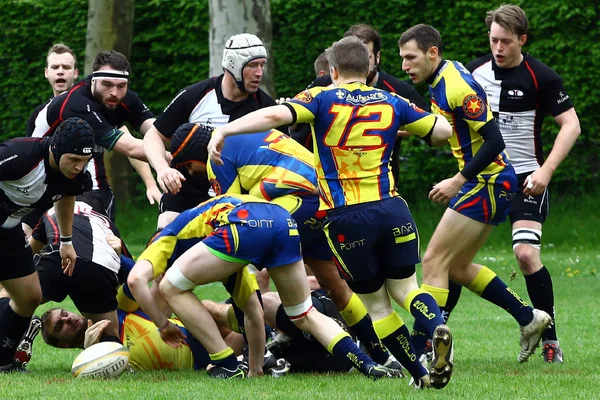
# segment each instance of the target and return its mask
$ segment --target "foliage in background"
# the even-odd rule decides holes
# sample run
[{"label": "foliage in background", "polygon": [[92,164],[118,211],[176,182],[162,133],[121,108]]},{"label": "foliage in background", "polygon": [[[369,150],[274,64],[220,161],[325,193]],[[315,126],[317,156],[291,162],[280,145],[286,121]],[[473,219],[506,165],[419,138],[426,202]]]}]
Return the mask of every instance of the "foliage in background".
[{"label": "foliage in background", "polygon": [[[404,30],[417,23],[430,23],[443,34],[445,57],[465,63],[489,51],[484,20],[486,11],[500,5],[500,1],[441,0],[436,2],[417,2],[410,0],[398,0],[378,3],[375,8],[372,1],[354,0],[341,6],[335,2],[320,2],[317,11],[313,0],[271,0],[276,89],[280,96],[291,96],[305,88],[314,78],[313,63],[318,54],[334,41],[340,38],[349,26],[356,23],[367,23],[379,29],[383,39],[381,62],[382,68],[398,78],[405,78],[398,55],[397,40]],[[539,2],[516,1],[528,14],[532,28],[526,50],[561,74],[581,120],[582,134],[574,150],[555,175],[553,188],[569,191],[593,186],[599,170],[600,123],[595,112],[600,106],[600,97],[592,95],[600,78],[600,72],[592,63],[600,57],[600,26],[598,20],[600,5],[582,0],[573,0],[567,3],[547,0]],[[43,76],[46,50],[55,42],[64,41],[75,50],[83,65],[88,0],[0,0],[1,49],[0,60],[5,72],[0,84],[0,139],[22,135],[27,118],[34,107],[47,99],[51,92]],[[209,63],[208,32],[208,6],[206,2],[179,0],[137,0],[132,51],[132,87],[155,113],[159,114],[180,89],[207,76]],[[402,190],[407,197],[420,197],[428,191],[432,183],[455,173],[456,167],[448,149],[430,149],[417,139],[403,141]],[[544,131],[545,149],[549,151],[557,131],[555,123],[549,123]],[[427,88],[420,85],[419,89],[425,96]]]}]

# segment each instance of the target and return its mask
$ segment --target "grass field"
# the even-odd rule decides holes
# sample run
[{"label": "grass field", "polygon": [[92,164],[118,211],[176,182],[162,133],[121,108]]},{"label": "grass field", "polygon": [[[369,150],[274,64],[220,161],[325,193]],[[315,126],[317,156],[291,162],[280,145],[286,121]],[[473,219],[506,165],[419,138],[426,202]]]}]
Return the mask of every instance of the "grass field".
[{"label": "grass field", "polygon": [[[408,379],[391,379],[373,382],[356,373],[345,375],[295,375],[277,379],[268,377],[232,382],[211,380],[202,372],[159,372],[127,374],[115,380],[84,381],[72,379],[70,372],[71,364],[79,350],[59,350],[47,347],[38,336],[34,346],[34,356],[29,367],[31,373],[0,376],[0,399],[40,398],[49,399],[86,399],[90,398],[117,399],[247,399],[396,399],[400,398],[507,399],[600,399],[597,386],[600,381],[600,375],[595,364],[598,360],[596,336],[599,332],[600,317],[596,311],[597,293],[600,286],[599,272],[600,254],[596,249],[599,215],[594,206],[593,196],[587,199],[565,199],[554,205],[551,221],[544,233],[543,259],[554,278],[558,334],[565,353],[565,363],[561,365],[544,364],[539,351],[525,364],[519,365],[515,359],[519,351],[519,331],[517,323],[506,313],[465,290],[459,304],[450,321],[455,337],[456,368],[452,381],[444,390],[415,391],[408,387]],[[526,297],[524,280],[519,272],[513,282],[509,277],[516,267],[510,245],[510,226],[500,226],[475,260],[489,266],[516,291]],[[142,216],[138,213],[129,214],[121,229],[132,244],[132,252],[139,253],[145,240],[152,232],[155,213]],[[428,240],[442,209],[425,206],[413,210],[424,241]],[[226,292],[216,283],[196,291],[201,297],[223,300]],[[404,310],[401,314],[410,326],[413,320]],[[40,312],[56,305],[49,304],[40,308]],[[64,307],[75,310],[71,303],[66,302]]]}]

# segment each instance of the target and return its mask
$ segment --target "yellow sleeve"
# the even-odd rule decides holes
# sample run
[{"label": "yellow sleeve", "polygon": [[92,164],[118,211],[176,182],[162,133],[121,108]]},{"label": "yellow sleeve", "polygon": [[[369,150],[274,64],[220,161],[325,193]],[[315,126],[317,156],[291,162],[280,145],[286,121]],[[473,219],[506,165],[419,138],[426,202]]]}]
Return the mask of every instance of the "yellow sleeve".
[{"label": "yellow sleeve", "polygon": [[147,260],[153,265],[154,279],[160,274],[166,272],[168,261],[173,254],[177,243],[177,237],[173,236],[162,236],[145,249],[143,253],[139,256],[138,260]]},{"label": "yellow sleeve", "polygon": [[430,114],[411,123],[405,125],[400,128],[406,131],[417,135],[420,137],[425,137],[431,130],[434,126],[436,118],[434,115]]}]

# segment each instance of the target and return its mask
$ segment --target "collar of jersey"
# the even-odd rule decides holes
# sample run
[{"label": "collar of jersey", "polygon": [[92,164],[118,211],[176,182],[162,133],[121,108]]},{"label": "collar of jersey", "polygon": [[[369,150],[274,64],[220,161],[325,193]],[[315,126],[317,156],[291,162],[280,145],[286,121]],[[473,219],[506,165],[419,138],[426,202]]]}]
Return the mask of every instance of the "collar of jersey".
[{"label": "collar of jersey", "polygon": [[433,85],[434,82],[438,76],[447,64],[447,60],[443,59],[440,62],[440,63],[434,72],[426,81],[429,85]]}]

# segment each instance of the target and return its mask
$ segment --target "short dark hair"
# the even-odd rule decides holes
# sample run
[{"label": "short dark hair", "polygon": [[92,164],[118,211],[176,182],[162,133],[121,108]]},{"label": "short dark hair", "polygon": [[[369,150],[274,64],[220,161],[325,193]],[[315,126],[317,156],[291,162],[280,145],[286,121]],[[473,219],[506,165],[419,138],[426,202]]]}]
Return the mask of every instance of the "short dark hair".
[{"label": "short dark hair", "polygon": [[70,47],[65,44],[61,43],[55,43],[49,50],[47,54],[46,61],[47,64],[48,62],[48,57],[52,54],[63,54],[67,53],[71,55],[74,59],[74,67],[77,68],[77,58],[74,52]]},{"label": "short dark hair", "polygon": [[46,328],[46,323],[50,321],[52,311],[58,310],[61,308],[53,308],[46,311],[41,317],[42,328],[41,331],[42,337],[46,344],[51,345],[49,346],[60,348],[59,344],[59,340],[50,333]]},{"label": "short dark hair", "polygon": [[410,28],[403,33],[398,41],[398,45],[401,46],[411,41],[415,41],[419,49],[425,53],[432,47],[437,47],[440,55],[442,54],[442,39],[440,33],[432,26],[425,24],[419,24]]},{"label": "short dark hair", "polygon": [[103,66],[109,65],[116,70],[122,71],[126,71],[131,74],[131,68],[129,63],[127,59],[123,54],[113,50],[111,51],[105,51],[98,53],[94,60],[92,70],[97,71]]},{"label": "short dark hair", "polygon": [[366,45],[370,42],[373,43],[373,50],[375,57],[381,49],[381,37],[375,29],[368,25],[364,24],[358,24],[352,26],[345,32],[344,37],[355,36],[362,40]]},{"label": "short dark hair", "polygon": [[356,74],[362,76],[367,77],[369,70],[369,51],[366,45],[362,40],[355,36],[348,36],[334,43],[326,51],[326,55],[330,66],[335,67],[341,75],[352,74]]},{"label": "short dark hair", "polygon": [[329,68],[329,64],[327,59],[326,52],[324,51],[317,57],[314,63],[315,74],[318,75],[321,70],[326,71],[328,74]]},{"label": "short dark hair", "polygon": [[489,30],[494,22],[501,26],[503,28],[515,34],[520,37],[521,36],[527,34],[529,22],[526,14],[520,7],[510,4],[502,4],[499,8],[487,12],[485,22]]}]

